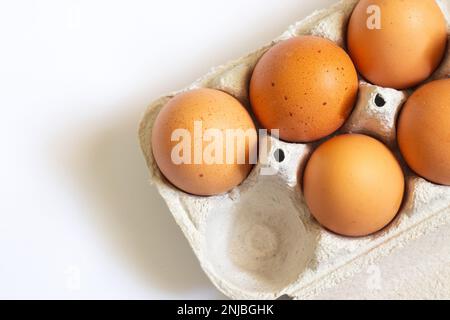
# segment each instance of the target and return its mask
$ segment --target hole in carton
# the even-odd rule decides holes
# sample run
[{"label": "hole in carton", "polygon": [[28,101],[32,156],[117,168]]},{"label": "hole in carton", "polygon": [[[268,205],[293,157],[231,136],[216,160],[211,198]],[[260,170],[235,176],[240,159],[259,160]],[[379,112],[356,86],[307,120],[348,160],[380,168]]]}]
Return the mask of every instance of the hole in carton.
[{"label": "hole in carton", "polygon": [[301,219],[302,213],[296,203],[295,197],[278,182],[267,178],[245,194],[241,194],[240,202],[225,211],[218,210],[209,217],[206,227],[206,253],[216,275],[221,281],[248,294],[272,294],[280,291],[297,280],[301,274],[308,266],[314,255],[317,242],[317,232],[309,231]]},{"label": "hole in carton", "polygon": [[382,108],[380,107],[384,107],[386,104],[386,102],[384,98],[381,94],[377,94],[374,101],[376,106]]},{"label": "hole in carton", "polygon": [[283,150],[279,149],[276,149],[274,153],[274,157],[277,162],[282,163],[285,159],[285,152]]},{"label": "hole in carton", "polygon": [[290,296],[285,294],[285,295],[280,296],[277,300],[283,301],[284,300],[292,300],[294,299]]}]

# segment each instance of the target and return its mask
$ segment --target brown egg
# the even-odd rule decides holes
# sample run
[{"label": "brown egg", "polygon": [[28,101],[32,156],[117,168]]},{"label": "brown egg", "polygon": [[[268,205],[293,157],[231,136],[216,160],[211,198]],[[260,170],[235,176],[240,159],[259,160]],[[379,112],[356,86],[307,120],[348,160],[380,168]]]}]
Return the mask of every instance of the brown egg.
[{"label": "brown egg", "polygon": [[347,236],[365,236],[379,231],[391,222],[397,214],[402,202],[405,184],[402,170],[397,160],[388,148],[376,139],[363,135],[351,134],[338,136],[324,143],[315,151],[307,164],[304,175],[303,184],[304,195],[308,206],[313,216],[326,228],[336,233]]},{"label": "brown egg", "polygon": [[404,158],[412,170],[421,176],[435,183],[446,185],[450,185],[450,79],[445,79],[431,82],[421,87],[409,98],[402,111],[398,124],[398,143]]},{"label": "brown egg", "polygon": [[253,110],[257,118],[263,127],[269,129],[280,129],[280,139],[290,142],[309,142],[317,140],[329,135],[341,127],[351,112],[356,101],[358,89],[358,80],[355,68],[351,60],[345,51],[329,40],[312,36],[300,36],[282,42],[274,46],[260,59],[253,73],[250,85],[250,97]]},{"label": "brown egg", "polygon": [[366,79],[376,85],[398,89],[405,89],[416,85],[428,78],[438,66],[442,59],[445,52],[447,40],[447,25],[443,14],[435,0],[360,0],[353,12],[348,27],[348,46],[349,52],[359,71]]},{"label": "brown egg", "polygon": [[[199,89],[177,95],[168,102],[158,115],[152,131],[152,142],[153,154],[160,170],[167,179],[174,185],[185,192],[196,195],[205,196],[218,195],[229,191],[244,181],[252,169],[252,164],[256,162],[257,154],[257,136],[254,124],[249,114],[239,101],[233,97],[221,91],[209,89]],[[227,133],[231,133],[231,138],[236,131],[243,139],[238,138],[226,139]]]}]

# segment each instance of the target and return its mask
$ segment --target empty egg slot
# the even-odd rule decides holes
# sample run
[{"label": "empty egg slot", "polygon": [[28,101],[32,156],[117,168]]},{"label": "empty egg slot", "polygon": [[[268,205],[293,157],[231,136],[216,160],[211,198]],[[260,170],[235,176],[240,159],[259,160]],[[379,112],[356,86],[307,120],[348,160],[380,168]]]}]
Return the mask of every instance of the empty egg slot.
[{"label": "empty egg slot", "polygon": [[213,272],[218,278],[232,286],[238,287],[249,294],[264,292],[268,294],[279,292],[297,280],[302,273],[307,269],[310,262],[314,257],[319,231],[315,229],[311,231],[303,221],[305,214],[295,198],[294,191],[287,189],[278,177],[266,177],[256,186],[241,196],[240,202],[227,212],[217,211],[209,217],[206,226],[206,254],[212,266]]}]

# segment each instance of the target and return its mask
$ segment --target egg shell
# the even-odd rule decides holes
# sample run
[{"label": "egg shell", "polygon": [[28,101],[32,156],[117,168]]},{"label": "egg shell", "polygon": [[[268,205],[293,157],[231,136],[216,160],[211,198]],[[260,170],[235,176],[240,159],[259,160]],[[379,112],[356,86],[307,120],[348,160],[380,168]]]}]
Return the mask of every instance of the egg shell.
[{"label": "egg shell", "polygon": [[291,142],[309,142],[318,140],[334,132],[342,126],[352,110],[356,101],[358,89],[358,77],[352,61],[344,50],[331,41],[320,37],[310,36],[299,36],[279,43],[262,56],[253,73],[250,84],[250,97],[252,108],[257,118],[263,127],[269,129],[279,129],[281,139]]},{"label": "egg shell", "polygon": [[[417,257],[418,252],[409,250],[403,251],[397,250],[434,231],[439,226],[450,223],[450,187],[433,184],[408,171],[404,165],[407,183],[405,198],[401,211],[389,226],[376,234],[361,238],[350,238],[337,235],[321,227],[309,212],[303,197],[300,176],[316,144],[287,143],[269,136],[260,138],[268,141],[268,149],[260,153],[259,162],[244,182],[227,194],[210,197],[198,197],[183,192],[176,188],[165,179],[156,165],[151,146],[152,128],[158,114],[174,94],[170,93],[152,102],[143,116],[139,130],[139,137],[143,154],[149,169],[150,180],[157,188],[199,260],[201,267],[217,288],[232,299],[276,299],[281,297],[296,299],[313,299],[339,288],[346,280],[353,281],[358,274],[363,274],[381,262],[383,258],[398,257],[407,262]],[[329,39],[343,47],[345,43],[346,29],[350,15],[359,0],[342,0],[328,9],[318,11],[291,26],[279,37],[272,42],[248,55],[213,69],[183,91],[204,87],[223,90],[237,98],[250,110],[248,92],[248,86],[254,67],[263,54],[276,43],[301,35],[314,35]],[[380,87],[360,80],[359,96],[352,115],[339,133],[365,133],[380,139],[398,155],[395,139],[396,134],[395,120],[409,92]],[[420,287],[410,282],[405,270],[401,277],[383,279],[383,285],[396,288],[410,288],[419,299],[448,299],[448,285],[436,286],[435,277],[423,277]],[[345,293],[362,298],[409,298],[409,290],[400,295],[398,291],[357,290],[348,286]],[[448,55],[433,78],[442,78],[450,74]],[[438,0],[449,22],[449,0]],[[261,250],[260,243],[266,241],[270,244],[266,250]],[[377,96],[382,97],[385,103],[379,106]],[[284,154],[283,161],[279,162],[279,154]],[[148,214],[155,214],[150,207]]]},{"label": "egg shell", "polygon": [[447,25],[444,15],[435,0],[361,0],[356,6],[349,21],[347,41],[349,52],[359,71],[366,79],[377,85],[398,89],[413,87],[431,76],[441,62],[444,56],[447,43]]},{"label": "egg shell", "polygon": [[406,103],[401,114],[398,125],[398,143],[403,156],[411,169],[421,176],[431,181],[439,184],[450,185],[450,79],[444,79],[427,83],[412,94]]},{"label": "egg shell", "polygon": [[[198,89],[179,94],[170,100],[160,112],[153,127],[152,142],[153,155],[159,168],[167,179],[177,187],[191,194],[206,196],[221,194],[229,191],[246,179],[253,166],[250,160],[250,155],[257,153],[257,135],[253,121],[247,111],[237,99],[221,91],[209,89]],[[196,142],[206,138],[202,137],[208,129],[220,130],[224,142],[226,139],[226,130],[241,130],[246,133],[249,129],[253,134],[243,141],[237,139],[233,140],[234,148],[229,148],[226,143],[223,143],[223,150],[222,157],[211,152],[212,157],[217,156],[214,164],[207,163],[203,156],[211,142],[201,142],[200,157],[196,156]],[[180,164],[174,162],[172,153],[175,147],[182,141],[178,139],[172,139],[175,130],[187,130],[190,138],[188,144],[191,148],[191,153],[187,162]],[[238,162],[239,152],[245,152],[245,163]],[[201,123],[201,136],[196,133],[195,122]],[[233,162],[227,162],[227,153],[233,152]]]},{"label": "egg shell", "polygon": [[306,202],[313,216],[326,228],[341,235],[352,236],[365,236],[379,231],[391,222],[398,213],[403,199],[405,182],[403,172],[397,160],[389,149],[376,139],[368,136],[356,134],[349,134],[335,137],[322,144],[312,155],[305,169],[303,187]]}]

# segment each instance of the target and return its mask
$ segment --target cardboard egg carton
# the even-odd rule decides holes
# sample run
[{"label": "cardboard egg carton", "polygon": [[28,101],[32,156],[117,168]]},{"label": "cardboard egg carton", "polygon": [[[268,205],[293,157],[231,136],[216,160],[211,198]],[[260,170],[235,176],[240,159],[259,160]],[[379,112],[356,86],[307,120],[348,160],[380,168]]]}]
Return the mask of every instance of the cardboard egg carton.
[{"label": "cardboard egg carton", "polygon": [[[270,144],[268,150],[260,155],[259,161],[246,181],[227,194],[211,197],[200,197],[187,194],[174,187],[161,174],[152,155],[151,144],[152,127],[158,113],[177,92],[161,98],[151,104],[143,117],[139,131],[140,142],[150,173],[150,180],[158,189],[199,260],[202,267],[213,283],[228,297],[236,299],[276,299],[285,295],[297,299],[311,298],[356,273],[365,270],[383,256],[443,224],[450,222],[450,187],[435,185],[413,174],[402,161],[396,143],[396,119],[403,104],[412,92],[378,87],[360,80],[359,98],[351,116],[343,127],[336,134],[351,132],[368,134],[381,140],[394,151],[402,165],[407,181],[407,188],[403,206],[397,217],[388,227],[374,235],[362,238],[346,238],[326,231],[312,217],[306,205],[301,191],[300,178],[309,155],[318,144],[289,144],[269,136],[261,136]],[[344,48],[347,21],[358,0],[343,0],[328,9],[317,11],[305,19],[292,25],[288,30],[270,44],[246,56],[215,69],[182,91],[203,87],[219,89],[229,93],[241,101],[249,110],[248,85],[253,70],[260,57],[275,43],[299,35],[315,35],[330,39]],[[450,77],[449,48],[446,57],[431,79]],[[437,0],[449,21],[450,0]]]}]

